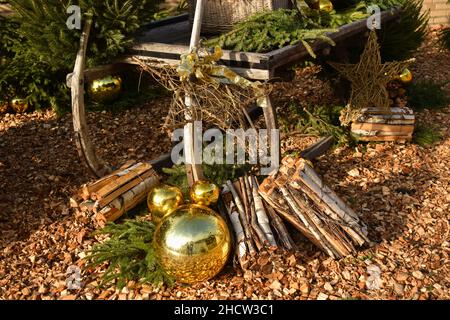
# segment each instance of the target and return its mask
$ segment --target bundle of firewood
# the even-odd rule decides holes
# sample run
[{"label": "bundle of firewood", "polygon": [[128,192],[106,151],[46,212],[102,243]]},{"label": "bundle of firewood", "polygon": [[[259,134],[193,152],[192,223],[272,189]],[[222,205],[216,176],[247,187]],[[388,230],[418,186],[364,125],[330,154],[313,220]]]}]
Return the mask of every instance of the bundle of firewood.
[{"label": "bundle of firewood", "polygon": [[109,175],[102,178],[93,183],[83,185],[79,192],[79,196],[82,200],[78,207],[83,211],[87,211],[92,214],[94,222],[97,226],[102,227],[108,222],[114,221],[145,199],[148,193],[152,187],[158,184],[160,179],[158,175],[149,163],[134,163],[130,161]]},{"label": "bundle of firewood", "polygon": [[258,191],[258,183],[255,176],[245,176],[235,182],[227,181],[227,186],[223,192],[223,199],[235,234],[236,244],[236,258],[243,269],[247,269],[251,261],[259,252],[267,250],[274,250],[278,248],[289,250],[293,249],[293,242],[285,227],[281,218],[277,215],[273,209],[264,202]]},{"label": "bundle of firewood", "polygon": [[355,252],[354,244],[361,246],[368,241],[366,227],[360,220],[355,212],[346,204],[328,187],[324,183],[310,165],[303,158],[295,159],[286,156],[282,162],[280,170],[275,174],[266,178],[259,188],[259,193],[276,213],[289,222],[306,237],[330,256],[334,258],[340,258]]},{"label": "bundle of firewood", "polygon": [[357,120],[352,123],[351,130],[352,133],[357,136],[360,141],[411,141],[414,130],[415,117],[413,111],[407,107],[393,107],[388,111],[384,111],[374,108],[370,108],[362,110],[362,115]]}]

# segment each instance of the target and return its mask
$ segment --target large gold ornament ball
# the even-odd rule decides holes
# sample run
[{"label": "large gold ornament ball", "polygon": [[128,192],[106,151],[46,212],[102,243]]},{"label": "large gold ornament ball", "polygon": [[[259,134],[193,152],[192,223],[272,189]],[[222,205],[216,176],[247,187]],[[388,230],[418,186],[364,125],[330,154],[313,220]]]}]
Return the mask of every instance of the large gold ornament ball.
[{"label": "large gold ornament ball", "polygon": [[191,188],[190,193],[191,200],[195,203],[207,206],[217,203],[219,196],[220,191],[219,187],[215,184],[209,181],[205,180],[199,180],[194,183]]},{"label": "large gold ornament ball", "polygon": [[152,216],[152,220],[156,225],[161,222],[162,219],[183,204],[183,195],[180,189],[176,187],[165,184],[162,184],[155,187],[149,192],[147,200],[148,208]]},{"label": "large gold ornament ball", "polygon": [[161,221],[154,234],[154,246],[156,254],[166,272],[182,283],[193,283],[205,281],[217,275],[225,265],[227,261],[231,247],[230,233],[226,223],[221,216],[211,209],[205,206],[194,204],[182,206]]},{"label": "large gold ornament ball", "polygon": [[14,98],[16,99],[12,99],[10,105],[13,110],[17,113],[23,113],[27,111],[29,107],[29,104],[27,100],[26,99],[18,98]]},{"label": "large gold ornament ball", "polygon": [[407,68],[403,70],[403,71],[399,76],[399,80],[404,83],[406,84],[411,82],[413,80],[413,76],[411,71]]},{"label": "large gold ornament ball", "polygon": [[118,97],[121,91],[122,87],[122,80],[120,76],[109,76],[91,81],[88,85],[88,91],[89,95],[94,101],[99,102],[106,102],[114,100]]}]

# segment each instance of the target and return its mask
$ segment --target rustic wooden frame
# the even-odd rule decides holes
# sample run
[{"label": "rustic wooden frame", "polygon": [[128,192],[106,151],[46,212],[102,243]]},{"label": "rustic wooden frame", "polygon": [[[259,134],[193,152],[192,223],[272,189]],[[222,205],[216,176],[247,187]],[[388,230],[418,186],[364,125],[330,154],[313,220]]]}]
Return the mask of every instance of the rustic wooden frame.
[{"label": "rustic wooden frame", "polygon": [[[175,17],[149,24],[143,34],[136,39],[136,44],[123,56],[114,63],[85,70],[86,50],[92,21],[87,19],[80,41],[80,49],[78,53],[73,73],[67,75],[67,85],[71,88],[72,96],[72,108],[76,145],[81,158],[85,161],[88,167],[93,174],[100,177],[111,171],[95,154],[95,150],[89,137],[85,116],[84,97],[84,83],[99,77],[124,70],[128,65],[136,65],[135,58],[166,63],[172,65],[177,65],[180,59],[180,55],[189,51],[189,36],[191,29],[188,19],[188,14]],[[235,72],[249,79],[269,81],[275,79],[280,69],[299,62],[310,56],[303,44],[288,46],[266,53],[238,52],[223,50],[223,56],[219,63],[229,66]],[[339,44],[354,36],[368,31],[366,19],[340,27],[336,33],[327,34],[335,43]],[[277,129],[276,111],[270,102],[269,106],[263,109],[267,129]],[[392,9],[381,13],[381,20],[382,24],[386,23],[399,17],[400,9]],[[312,49],[319,54],[330,52],[330,45],[323,41],[317,41],[312,44]]]}]

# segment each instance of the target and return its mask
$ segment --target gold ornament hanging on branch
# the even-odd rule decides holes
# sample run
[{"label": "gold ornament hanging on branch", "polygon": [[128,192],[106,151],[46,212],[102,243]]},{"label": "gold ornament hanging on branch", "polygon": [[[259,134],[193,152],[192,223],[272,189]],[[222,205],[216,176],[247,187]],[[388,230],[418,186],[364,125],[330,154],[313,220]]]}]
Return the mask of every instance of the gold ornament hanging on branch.
[{"label": "gold ornament hanging on branch", "polygon": [[355,119],[362,115],[361,109],[373,107],[385,112],[390,112],[390,104],[387,84],[398,77],[402,72],[411,62],[411,60],[399,62],[388,62],[383,64],[381,60],[380,49],[377,38],[376,32],[373,28],[369,36],[366,46],[358,64],[345,64],[330,62],[328,63],[340,73],[340,74],[351,82],[352,89],[350,100],[346,108],[342,111],[340,119],[342,125],[347,126]]}]

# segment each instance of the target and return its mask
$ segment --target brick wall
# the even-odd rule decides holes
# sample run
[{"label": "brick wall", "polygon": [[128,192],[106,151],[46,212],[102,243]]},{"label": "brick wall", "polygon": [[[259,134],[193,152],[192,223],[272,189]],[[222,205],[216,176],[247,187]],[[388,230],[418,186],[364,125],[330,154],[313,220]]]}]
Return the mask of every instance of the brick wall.
[{"label": "brick wall", "polygon": [[433,25],[450,25],[450,4],[447,3],[447,0],[424,0],[424,10],[430,9],[430,24]]}]

